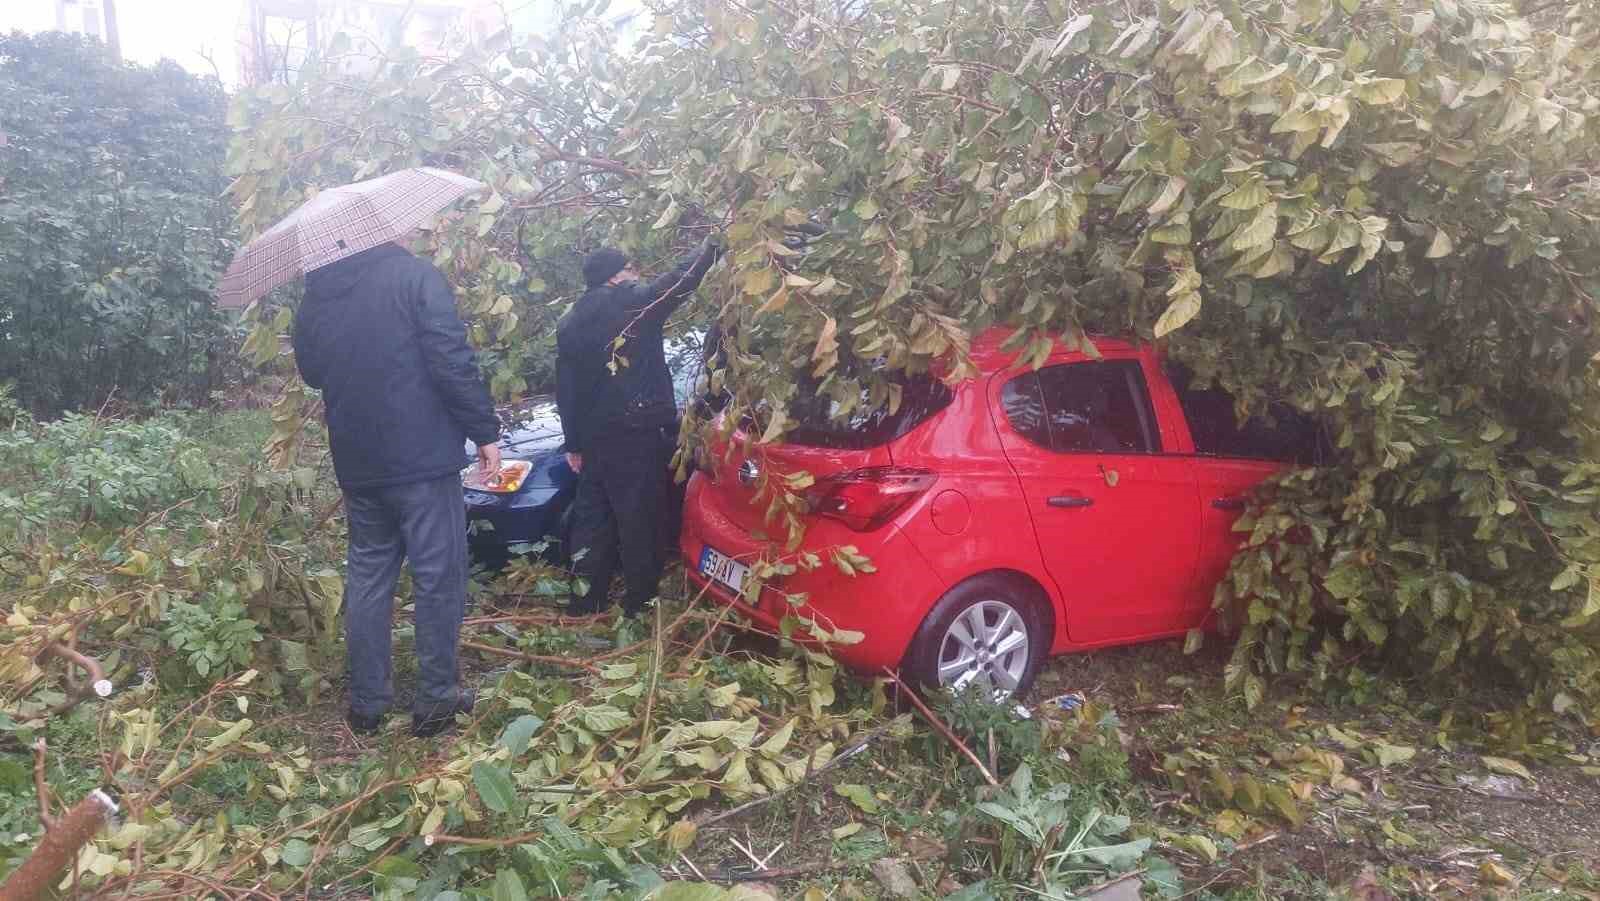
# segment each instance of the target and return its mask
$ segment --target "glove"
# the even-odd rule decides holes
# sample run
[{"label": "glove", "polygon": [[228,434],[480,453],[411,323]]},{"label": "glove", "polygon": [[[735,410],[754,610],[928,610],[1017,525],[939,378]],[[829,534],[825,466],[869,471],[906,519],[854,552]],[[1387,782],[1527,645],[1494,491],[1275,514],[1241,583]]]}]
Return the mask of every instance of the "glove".
[{"label": "glove", "polygon": [[714,232],[706,236],[703,241],[700,252],[702,256],[710,255],[710,262],[714,263],[722,254],[724,250],[722,235]]}]

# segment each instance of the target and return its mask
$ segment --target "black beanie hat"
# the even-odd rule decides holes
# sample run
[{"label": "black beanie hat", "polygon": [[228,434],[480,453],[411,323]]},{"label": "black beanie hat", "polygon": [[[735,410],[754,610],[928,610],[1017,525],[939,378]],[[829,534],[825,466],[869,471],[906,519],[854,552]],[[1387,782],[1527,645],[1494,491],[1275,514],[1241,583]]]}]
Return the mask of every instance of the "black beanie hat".
[{"label": "black beanie hat", "polygon": [[624,268],[628,262],[628,257],[617,249],[606,247],[590,253],[585,259],[582,270],[586,285],[591,288],[604,284]]}]

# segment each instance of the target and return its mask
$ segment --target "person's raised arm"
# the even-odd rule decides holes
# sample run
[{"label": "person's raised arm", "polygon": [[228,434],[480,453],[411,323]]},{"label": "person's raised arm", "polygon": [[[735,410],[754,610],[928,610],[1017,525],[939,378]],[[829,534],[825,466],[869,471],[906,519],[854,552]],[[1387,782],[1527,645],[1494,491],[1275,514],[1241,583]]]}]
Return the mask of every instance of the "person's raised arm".
[{"label": "person's raised arm", "polygon": [[641,321],[652,321],[664,323],[677,308],[697,289],[710,267],[715,263],[721,252],[720,244],[715,237],[708,236],[694,256],[685,260],[672,270],[650,282],[645,292],[632,292],[643,305],[634,311]]},{"label": "person's raised arm", "polygon": [[490,395],[479,370],[475,354],[467,341],[465,329],[457,313],[453,293],[442,275],[430,265],[424,264],[415,307],[417,333],[428,372],[446,407],[472,442],[480,447],[494,444],[499,438],[500,426]]}]

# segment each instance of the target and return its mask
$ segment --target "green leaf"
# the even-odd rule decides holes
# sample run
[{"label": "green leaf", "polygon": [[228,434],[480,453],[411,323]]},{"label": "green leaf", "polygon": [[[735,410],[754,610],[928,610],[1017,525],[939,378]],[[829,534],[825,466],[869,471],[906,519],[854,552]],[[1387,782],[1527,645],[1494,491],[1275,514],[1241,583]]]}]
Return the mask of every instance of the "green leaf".
[{"label": "green leaf", "polygon": [[502,732],[497,742],[499,746],[508,749],[514,758],[520,756],[527,748],[532,737],[545,722],[535,715],[525,714],[510,722]]},{"label": "green leaf", "polygon": [[1254,709],[1264,697],[1265,687],[1263,680],[1258,675],[1250,674],[1245,676],[1243,684],[1243,690],[1247,709]]},{"label": "green leaf", "polygon": [[[1077,853],[1100,865],[1116,870],[1132,868],[1137,865],[1141,858],[1151,845],[1151,839],[1144,838],[1120,844],[1087,848]],[[1214,844],[1211,849],[1215,852]]]},{"label": "green leaf", "polygon": [[527,901],[528,897],[523,882],[516,871],[506,868],[497,871],[491,889],[491,901]]},{"label": "green leaf", "polygon": [[516,791],[509,774],[502,768],[484,761],[474,763],[471,772],[474,784],[486,805],[492,810],[498,813],[508,813],[516,803]]},{"label": "green leaf", "polygon": [[308,843],[300,839],[292,838],[285,842],[280,852],[280,859],[285,863],[293,867],[302,868],[310,864],[313,857],[313,849]]},{"label": "green leaf", "polygon": [[728,891],[718,886],[704,883],[670,882],[649,896],[650,901],[728,901]]},{"label": "green leaf", "polygon": [[631,716],[617,707],[607,704],[583,708],[582,712],[583,722],[586,728],[596,732],[612,732],[624,727],[633,721]]},{"label": "green leaf", "polygon": [[1552,581],[1550,585],[1550,591],[1564,591],[1571,588],[1579,583],[1581,576],[1580,570],[1575,563],[1563,569]]},{"label": "green leaf", "polygon": [[837,784],[834,791],[840,796],[850,800],[856,807],[869,814],[876,814],[879,810],[879,803],[867,787],[859,784]]},{"label": "green leaf", "polygon": [[1178,847],[1191,852],[1203,858],[1207,863],[1215,863],[1219,856],[1219,851],[1215,843],[1209,837],[1199,834],[1179,835],[1172,840],[1172,844]]},{"label": "green leaf", "polygon": [[1409,761],[1416,755],[1417,749],[1413,747],[1392,745],[1380,741],[1374,747],[1375,756],[1380,767],[1387,768],[1395,764]]}]

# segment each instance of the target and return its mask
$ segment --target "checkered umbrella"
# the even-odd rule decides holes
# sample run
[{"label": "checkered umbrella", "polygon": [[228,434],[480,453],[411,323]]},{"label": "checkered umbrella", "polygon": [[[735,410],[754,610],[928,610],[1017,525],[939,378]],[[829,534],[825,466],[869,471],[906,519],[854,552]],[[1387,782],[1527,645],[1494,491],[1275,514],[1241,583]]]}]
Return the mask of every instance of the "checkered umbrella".
[{"label": "checkered umbrella", "polygon": [[427,167],[403,170],[369,180],[324,190],[240,250],[218,284],[218,303],[228,307],[244,307],[274,289],[310,271],[386,242],[399,240],[460,197],[487,187],[479,181],[442,169]]}]

